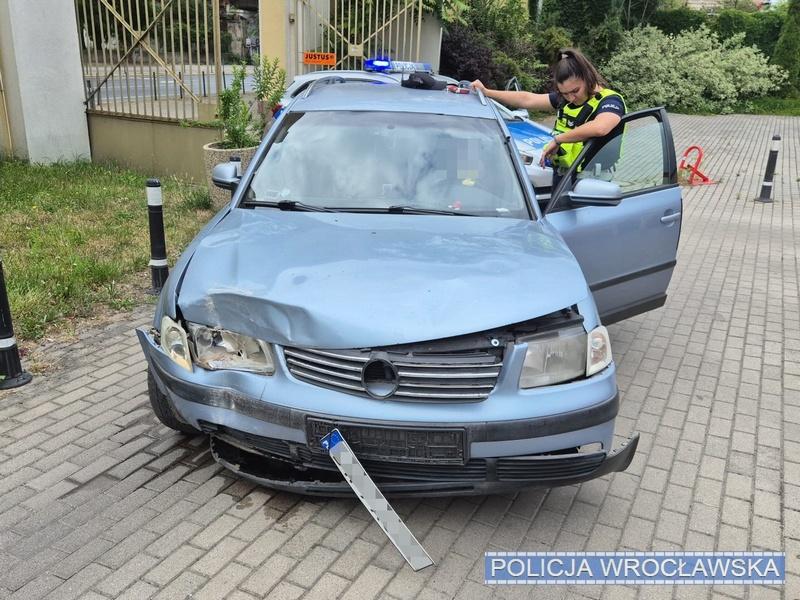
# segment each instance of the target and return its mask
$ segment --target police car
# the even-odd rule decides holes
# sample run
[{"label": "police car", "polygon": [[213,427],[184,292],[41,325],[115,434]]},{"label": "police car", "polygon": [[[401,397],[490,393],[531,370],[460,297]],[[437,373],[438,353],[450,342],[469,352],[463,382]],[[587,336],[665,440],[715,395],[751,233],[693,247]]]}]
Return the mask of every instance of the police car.
[{"label": "police car", "polygon": [[[383,493],[432,495],[510,492],[522,488],[571,484],[627,469],[636,451],[639,435],[627,428],[614,432],[620,399],[607,324],[662,306],[675,263],[681,218],[681,197],[671,133],[664,109],[643,110],[623,117],[624,153],[614,137],[591,140],[542,207],[513,146],[507,123],[484,95],[347,80],[328,85],[318,78],[292,100],[267,133],[244,175],[233,162],[214,167],[213,182],[233,192],[232,199],[188,246],[172,270],[159,299],[152,325],[136,330],[148,364],[148,386],[152,409],[163,424],[179,431],[209,434],[215,460],[240,475],[266,486],[305,494],[352,495],[323,441],[337,430]],[[594,177],[608,147],[619,157],[612,179]]]}]

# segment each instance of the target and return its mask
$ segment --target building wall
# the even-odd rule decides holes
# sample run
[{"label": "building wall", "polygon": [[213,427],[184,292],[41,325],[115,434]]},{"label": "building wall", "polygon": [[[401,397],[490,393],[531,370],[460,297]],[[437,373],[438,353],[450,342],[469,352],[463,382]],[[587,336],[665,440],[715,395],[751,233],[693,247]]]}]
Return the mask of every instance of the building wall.
[{"label": "building wall", "polygon": [[86,158],[90,156],[89,139],[83,101],[84,97],[76,20],[73,3],[62,0],[0,0],[0,58],[15,155],[33,162],[48,162]]},{"label": "building wall", "polygon": [[129,117],[111,116],[89,113],[88,118],[93,162],[113,162],[136,169],[155,176],[174,176],[193,180],[200,184],[206,181],[202,148],[206,143],[219,140],[219,130],[210,128],[181,126],[177,123]]}]

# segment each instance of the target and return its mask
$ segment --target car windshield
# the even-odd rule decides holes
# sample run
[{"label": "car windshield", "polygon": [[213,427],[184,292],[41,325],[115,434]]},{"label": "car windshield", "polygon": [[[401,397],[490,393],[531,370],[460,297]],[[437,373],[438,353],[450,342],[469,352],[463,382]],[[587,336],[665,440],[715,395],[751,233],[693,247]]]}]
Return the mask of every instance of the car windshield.
[{"label": "car windshield", "polygon": [[414,113],[317,111],[289,114],[256,171],[245,198],[246,202],[291,202],[340,210],[384,210],[394,207],[455,212],[483,216],[530,218],[522,189],[500,129],[495,121],[485,119]]}]

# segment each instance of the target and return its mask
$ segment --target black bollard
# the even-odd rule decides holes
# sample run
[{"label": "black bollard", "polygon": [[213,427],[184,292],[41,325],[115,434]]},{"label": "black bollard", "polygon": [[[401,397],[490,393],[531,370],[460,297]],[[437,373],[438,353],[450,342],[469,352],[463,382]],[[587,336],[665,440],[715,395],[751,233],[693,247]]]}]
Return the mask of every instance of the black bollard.
[{"label": "black bollard", "polygon": [[19,387],[30,382],[32,378],[31,374],[23,370],[13,330],[9,303],[6,290],[2,263],[0,259],[0,390]]},{"label": "black bollard", "polygon": [[779,151],[781,144],[781,135],[775,134],[772,138],[772,143],[769,155],[763,182],[759,196],[754,200],[765,203],[772,203],[771,195],[773,186],[773,179]]},{"label": "black bollard", "polygon": [[163,205],[161,185],[159,179],[147,179],[146,190],[148,208],[151,257],[149,264],[151,269],[152,285],[151,294],[158,296],[168,276],[168,269],[164,228],[163,217]]}]

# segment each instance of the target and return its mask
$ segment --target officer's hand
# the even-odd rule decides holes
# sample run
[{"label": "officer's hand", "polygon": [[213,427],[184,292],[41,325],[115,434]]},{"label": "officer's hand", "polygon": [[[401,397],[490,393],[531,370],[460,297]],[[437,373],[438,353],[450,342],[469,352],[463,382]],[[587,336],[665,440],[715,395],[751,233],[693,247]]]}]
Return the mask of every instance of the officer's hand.
[{"label": "officer's hand", "polygon": [[540,160],[540,166],[543,167],[545,166],[545,160],[555,153],[558,149],[558,145],[555,140],[551,140],[544,148],[541,155]]},{"label": "officer's hand", "polygon": [[484,84],[479,80],[474,80],[471,84],[472,89],[478,91],[478,90],[482,91],[485,95],[486,92],[486,88]]}]

